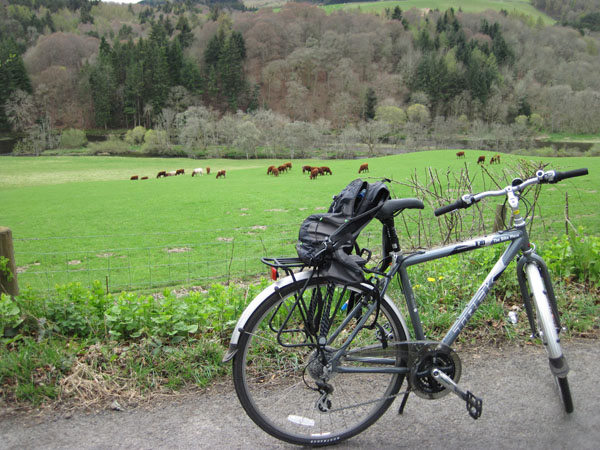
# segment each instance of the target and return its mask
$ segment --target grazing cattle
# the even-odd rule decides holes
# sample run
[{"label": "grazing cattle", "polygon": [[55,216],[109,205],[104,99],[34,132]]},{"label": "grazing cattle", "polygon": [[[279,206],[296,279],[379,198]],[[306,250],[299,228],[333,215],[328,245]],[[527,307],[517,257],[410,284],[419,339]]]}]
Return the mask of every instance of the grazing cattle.
[{"label": "grazing cattle", "polygon": [[312,169],[310,173],[310,179],[316,179],[320,173],[319,168],[315,168],[317,167],[313,168]]},{"label": "grazing cattle", "polygon": [[360,165],[358,173],[369,172],[368,162]]},{"label": "grazing cattle", "polygon": [[287,166],[283,165],[279,165],[281,166],[278,166],[278,171],[281,173],[283,173],[287,171]]},{"label": "grazing cattle", "polygon": [[272,165],[268,167],[267,171],[267,175],[273,174],[273,171],[276,167],[273,165]]},{"label": "grazing cattle", "polygon": [[194,175],[202,176],[203,174],[203,169],[201,168],[194,168],[192,172],[192,177],[196,176]]},{"label": "grazing cattle", "polygon": [[177,172],[175,171],[168,171],[165,176],[169,177],[174,176],[176,176]]},{"label": "grazing cattle", "polygon": [[148,178],[148,176],[145,176],[141,177],[141,180],[147,180]]},{"label": "grazing cattle", "polygon": [[484,164],[485,162],[485,156],[479,156],[478,161],[477,159],[477,164]]},{"label": "grazing cattle", "polygon": [[157,178],[164,177],[168,176],[166,175],[166,171],[162,171],[158,172],[156,179]]},{"label": "grazing cattle", "polygon": [[490,160],[490,165],[493,164],[499,164],[500,162],[500,156],[499,154],[495,154]]},{"label": "grazing cattle", "polygon": [[279,172],[278,168],[274,167],[273,166],[272,175],[275,175],[273,176],[277,177],[279,176]]},{"label": "grazing cattle", "polygon": [[332,172],[330,168],[326,166],[323,166],[319,168],[319,173],[323,175],[328,174],[332,175]]},{"label": "grazing cattle", "polygon": [[308,165],[306,165],[302,167],[302,173],[304,174],[306,172],[310,174],[312,169],[312,167]]},{"label": "grazing cattle", "polygon": [[210,169],[211,171],[210,167],[206,167],[206,174],[209,175],[210,175]]},{"label": "grazing cattle", "polygon": [[138,180],[138,175],[133,175],[135,176],[131,176],[130,179],[131,180]]},{"label": "grazing cattle", "polygon": [[465,155],[464,151],[460,151],[456,153],[457,158],[465,158]]},{"label": "grazing cattle", "polygon": [[292,168],[292,163],[290,162],[288,162],[283,165],[285,165],[287,169],[291,170]]},{"label": "grazing cattle", "polygon": [[226,171],[224,170],[219,170],[217,173],[216,177],[217,179],[221,177],[226,177]]},{"label": "grazing cattle", "polygon": [[176,175],[184,175],[185,173],[184,169],[177,169],[176,171]]}]

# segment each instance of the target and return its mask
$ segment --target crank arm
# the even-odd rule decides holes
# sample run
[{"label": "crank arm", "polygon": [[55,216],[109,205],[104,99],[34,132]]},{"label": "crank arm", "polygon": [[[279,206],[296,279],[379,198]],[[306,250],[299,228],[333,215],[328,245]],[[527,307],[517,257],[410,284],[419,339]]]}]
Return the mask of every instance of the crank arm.
[{"label": "crank arm", "polygon": [[466,402],[466,407],[469,414],[474,420],[480,417],[482,412],[482,402],[483,400],[477,397],[469,391],[465,391],[459,386],[446,374],[437,368],[432,368],[431,373],[435,380],[458,396]]}]

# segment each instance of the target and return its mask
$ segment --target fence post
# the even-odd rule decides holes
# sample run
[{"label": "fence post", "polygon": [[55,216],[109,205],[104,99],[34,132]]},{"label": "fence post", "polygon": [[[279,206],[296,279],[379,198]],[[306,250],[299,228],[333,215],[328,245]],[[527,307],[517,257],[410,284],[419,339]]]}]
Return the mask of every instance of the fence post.
[{"label": "fence post", "polygon": [[6,258],[7,262],[6,268],[8,273],[3,270],[0,270],[0,292],[15,296],[19,295],[16,267],[14,259],[14,253],[12,237],[12,233],[9,228],[0,226],[0,258]]},{"label": "fence post", "polygon": [[506,226],[506,207],[503,203],[503,205],[497,205],[495,215],[494,223],[493,228],[493,232],[496,232],[505,228]]}]

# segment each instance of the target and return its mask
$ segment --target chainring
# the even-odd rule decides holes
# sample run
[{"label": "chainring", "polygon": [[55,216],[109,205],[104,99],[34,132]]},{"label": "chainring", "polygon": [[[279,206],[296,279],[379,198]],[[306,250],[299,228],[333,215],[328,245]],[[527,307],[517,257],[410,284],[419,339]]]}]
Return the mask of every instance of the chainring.
[{"label": "chainring", "polygon": [[436,399],[447,395],[450,391],[440,384],[435,379],[431,374],[431,369],[436,368],[443,372],[448,376],[457,384],[460,379],[462,369],[462,365],[460,359],[454,350],[448,346],[444,344],[436,342],[429,342],[420,349],[418,357],[414,359],[408,379],[411,389],[417,396],[427,399]]}]

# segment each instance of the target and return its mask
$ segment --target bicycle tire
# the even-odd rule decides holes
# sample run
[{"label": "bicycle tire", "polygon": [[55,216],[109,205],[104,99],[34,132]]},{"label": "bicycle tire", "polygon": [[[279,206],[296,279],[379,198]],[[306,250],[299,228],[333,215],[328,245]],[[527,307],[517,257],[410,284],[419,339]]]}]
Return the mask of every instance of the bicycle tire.
[{"label": "bicycle tire", "polygon": [[[558,334],[558,329],[551,310],[544,283],[538,267],[534,264],[527,264],[526,269],[527,276],[534,301],[540,334],[543,344],[547,352],[552,371],[552,361],[561,358],[566,362],[560,344],[560,340]],[[566,373],[563,375],[557,375],[553,372],[559,395],[564,407],[566,413],[571,413],[575,410]]]},{"label": "bicycle tire", "polygon": [[[268,297],[248,320],[238,343],[238,350],[233,361],[233,378],[237,395],[248,416],[262,429],[276,438],[293,444],[316,446],[334,444],[358,434],[370,426],[389,408],[400,388],[405,376],[400,374],[352,373],[333,373],[327,382],[334,389],[324,402],[318,403],[321,393],[314,390],[316,381],[311,372],[316,349],[307,347],[285,347],[276,341],[277,322],[288,316],[286,331],[280,339],[287,345],[304,341],[307,336],[298,307],[292,308],[297,296],[305,286],[306,281],[295,281],[283,286]],[[337,300],[343,296],[350,298],[350,293],[354,292],[355,305],[370,292],[365,286],[349,287],[315,275],[307,285],[303,298],[325,293],[330,288]],[[390,300],[382,298],[377,322],[381,325],[388,339],[404,342],[407,338],[407,331]],[[376,337],[381,330],[363,327],[352,342],[362,347],[371,344],[382,344]],[[357,320],[351,319],[335,341],[328,342],[327,347],[330,351],[355,328]],[[333,317],[330,333],[340,324],[349,312],[350,306],[345,311],[341,307]],[[362,365],[355,362],[343,362],[349,365]]]}]

